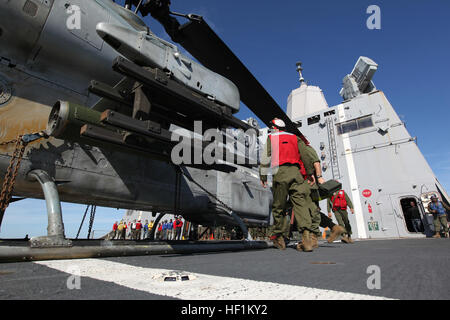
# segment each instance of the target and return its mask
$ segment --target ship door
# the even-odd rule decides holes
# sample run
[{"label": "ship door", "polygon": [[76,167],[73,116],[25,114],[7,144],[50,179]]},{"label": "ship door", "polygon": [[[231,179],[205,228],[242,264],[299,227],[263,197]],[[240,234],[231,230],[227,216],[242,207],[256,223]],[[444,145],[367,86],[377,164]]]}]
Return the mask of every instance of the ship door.
[{"label": "ship door", "polygon": [[376,204],[377,212],[379,212],[380,227],[380,231],[382,232],[383,237],[399,237],[400,235],[399,230],[397,225],[396,212],[394,208],[393,209],[393,204],[389,196],[390,195],[379,195],[376,200]]},{"label": "ship door", "polygon": [[421,208],[419,205],[417,198],[413,197],[408,197],[400,200],[400,203],[404,219],[406,226],[408,232],[413,233],[424,233],[423,212],[421,212]]},{"label": "ship door", "polygon": [[421,237],[425,234],[424,217],[424,213],[423,208],[420,201],[417,197],[410,195],[391,195],[391,200],[398,231],[400,237]]}]

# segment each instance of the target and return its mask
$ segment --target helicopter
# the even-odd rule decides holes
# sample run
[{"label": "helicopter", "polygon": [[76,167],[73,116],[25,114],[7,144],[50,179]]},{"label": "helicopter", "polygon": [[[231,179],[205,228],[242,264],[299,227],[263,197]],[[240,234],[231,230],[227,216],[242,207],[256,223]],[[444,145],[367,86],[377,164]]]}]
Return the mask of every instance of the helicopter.
[{"label": "helicopter", "polygon": [[[29,198],[46,199],[49,220],[48,235],[30,239],[33,246],[71,245],[65,237],[60,201],[125,209],[178,214],[195,224],[240,226],[248,237],[247,226],[267,226],[270,222],[271,192],[260,185],[258,170],[258,133],[256,120],[243,121],[234,117],[242,101],[266,126],[276,117],[286,122],[286,130],[304,138],[297,127],[252,74],[210,27],[200,15],[172,13],[169,0],[126,0],[124,7],[111,0],[73,0],[69,2],[50,0],[0,0],[0,151],[1,219],[9,202]],[[141,18],[149,15],[160,22],[174,43],[166,41],[154,34]],[[206,152],[220,160],[208,163],[195,157]],[[174,149],[185,162],[173,163]],[[177,44],[189,52],[195,60],[182,53]],[[232,155],[223,159],[219,156],[228,152]],[[188,22],[182,24],[178,21],[180,17]],[[207,130],[213,136],[205,139]]]}]

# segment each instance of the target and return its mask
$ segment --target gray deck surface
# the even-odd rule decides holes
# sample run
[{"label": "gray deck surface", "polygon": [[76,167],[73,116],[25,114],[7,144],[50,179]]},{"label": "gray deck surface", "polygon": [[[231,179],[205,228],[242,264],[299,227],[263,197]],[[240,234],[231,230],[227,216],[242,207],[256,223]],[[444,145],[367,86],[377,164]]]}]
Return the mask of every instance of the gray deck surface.
[{"label": "gray deck surface", "polygon": [[[171,255],[108,258],[104,259],[129,265],[150,268],[170,269],[211,275],[245,279],[354,293],[398,299],[450,299],[450,239],[402,239],[400,240],[379,240],[357,241],[353,244],[336,243],[332,244],[322,243],[313,253],[300,253],[291,247],[284,251],[273,249],[205,254]],[[131,289],[114,283],[83,277],[81,290],[68,290],[66,283],[69,274],[31,262],[0,264],[0,299],[172,299],[171,297],[161,296],[138,290]],[[379,266],[381,271],[381,289],[369,290],[367,286],[368,273],[367,268],[372,265]]]}]

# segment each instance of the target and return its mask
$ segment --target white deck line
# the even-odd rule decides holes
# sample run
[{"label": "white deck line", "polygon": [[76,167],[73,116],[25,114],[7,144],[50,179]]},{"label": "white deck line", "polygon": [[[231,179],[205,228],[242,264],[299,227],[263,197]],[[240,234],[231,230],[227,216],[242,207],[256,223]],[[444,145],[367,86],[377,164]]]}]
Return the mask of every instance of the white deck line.
[{"label": "white deck line", "polygon": [[68,274],[68,280],[71,273],[81,276],[80,283],[80,290],[83,290],[83,278],[86,277],[98,280],[114,283],[118,285],[152,294],[187,300],[368,300],[389,299],[384,297],[329,290],[319,289],[301,286],[251,280],[186,272],[193,280],[185,281],[165,282],[160,279],[161,275],[173,271],[165,269],[137,267],[121,263],[98,259],[86,259],[84,260],[61,260],[34,262],[37,264],[51,268]]}]

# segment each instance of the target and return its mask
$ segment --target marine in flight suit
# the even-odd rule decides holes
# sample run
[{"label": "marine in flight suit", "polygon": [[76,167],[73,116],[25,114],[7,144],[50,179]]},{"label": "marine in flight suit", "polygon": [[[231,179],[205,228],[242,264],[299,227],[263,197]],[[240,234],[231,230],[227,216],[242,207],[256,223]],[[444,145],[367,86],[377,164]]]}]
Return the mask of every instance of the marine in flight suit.
[{"label": "marine in flight suit", "polygon": [[[336,219],[341,227],[345,228],[345,232],[343,237],[341,238],[342,242],[347,243],[353,243],[353,240],[351,239],[352,231],[350,223],[348,217],[347,207],[349,207],[353,215],[354,211],[353,205],[350,199],[347,194],[343,189],[339,191],[334,193],[332,197],[328,199],[327,203],[327,207],[330,218],[332,211],[335,215]],[[341,198],[343,192],[344,193],[345,205],[345,209],[339,205],[339,202],[343,200]]]},{"label": "marine in flight suit", "polygon": [[313,222],[317,209],[310,197],[310,188],[307,180],[305,179],[306,173],[305,167],[313,167],[306,156],[303,161],[302,157],[305,153],[306,145],[300,138],[294,135],[283,131],[285,125],[283,121],[279,119],[274,119],[272,128],[276,131],[269,135],[268,139],[261,158],[260,175],[261,182],[264,187],[267,187],[267,182],[268,168],[271,167],[273,176],[272,187],[273,196],[272,213],[274,221],[271,237],[275,246],[281,249],[285,249],[285,244],[283,236],[288,200],[288,195],[292,205],[295,218],[298,230],[302,235],[302,243],[296,248],[300,251],[313,251],[311,233],[315,233],[315,223]]}]

